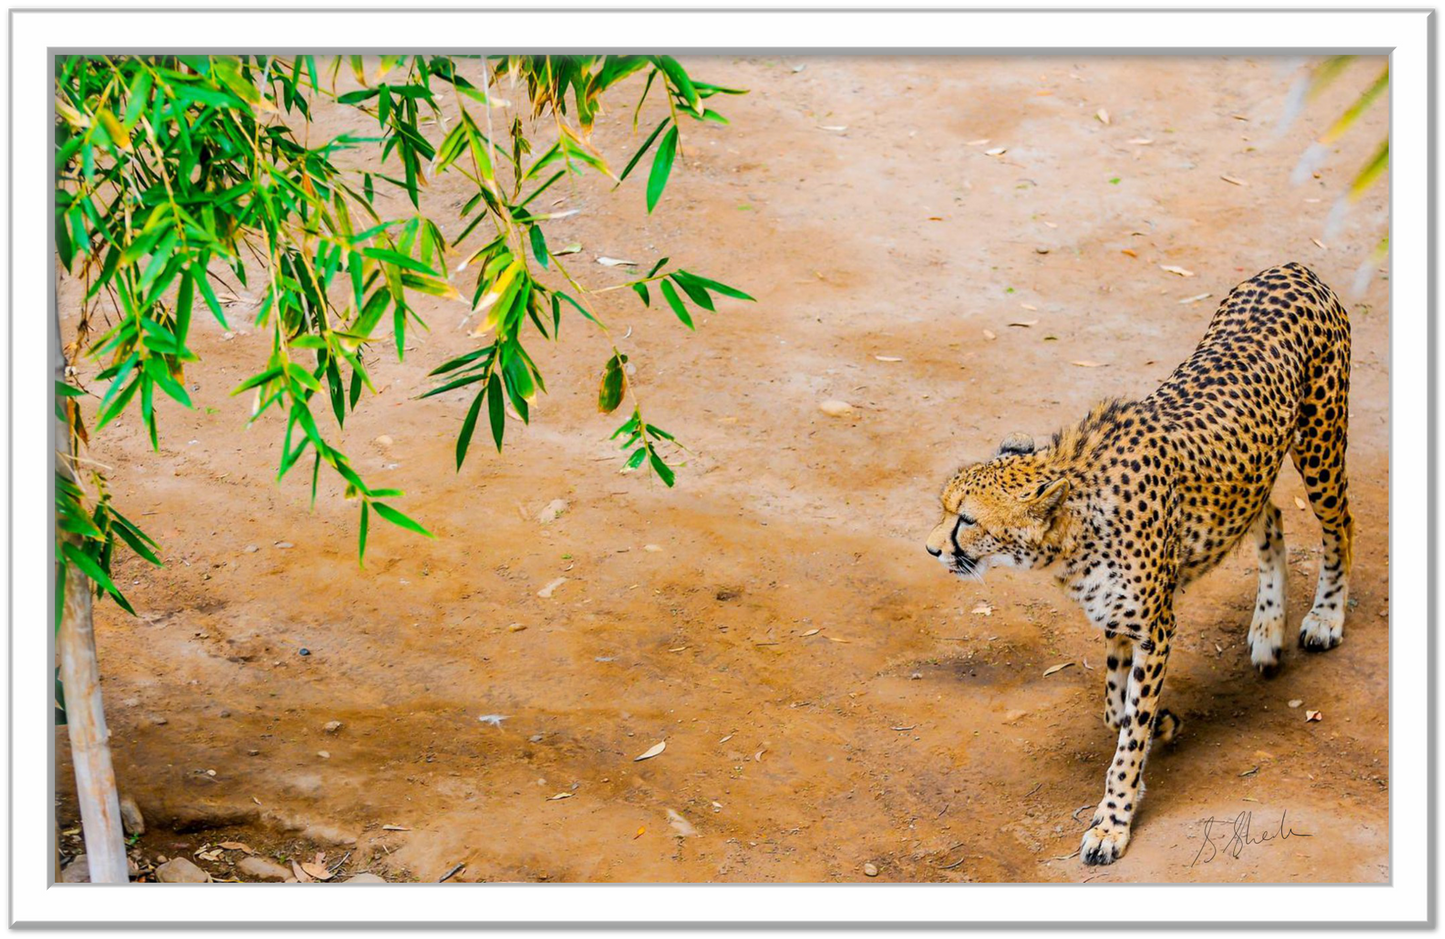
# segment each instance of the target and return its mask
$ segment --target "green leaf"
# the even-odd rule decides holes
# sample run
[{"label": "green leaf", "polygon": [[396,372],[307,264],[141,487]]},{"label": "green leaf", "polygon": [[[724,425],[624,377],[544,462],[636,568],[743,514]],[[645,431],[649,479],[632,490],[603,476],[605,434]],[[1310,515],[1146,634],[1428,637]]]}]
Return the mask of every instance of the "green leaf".
[{"label": "green leaf", "polygon": [[697,305],[710,312],[714,312],[714,305],[706,290],[694,281],[674,275],[670,278],[677,283]]},{"label": "green leaf", "polygon": [[534,256],[544,269],[548,269],[549,259],[549,253],[540,226],[533,224],[529,230],[529,238]]},{"label": "green leaf", "polygon": [[678,318],[690,329],[695,329],[692,319],[683,303],[678,296],[670,281],[664,280],[659,283],[662,293]]},{"label": "green leaf", "polygon": [[673,126],[664,137],[653,160],[647,187],[647,206],[649,214],[653,211],[667,183],[676,154],[678,135],[676,126]]},{"label": "green leaf", "polygon": [[599,392],[599,412],[604,413],[611,413],[620,406],[626,392],[625,357],[615,354],[607,361]]},{"label": "green leaf", "polygon": [[488,384],[487,391],[490,426],[497,450],[501,453],[505,429],[505,414],[501,380],[497,374],[493,371]]},{"label": "green leaf", "polygon": [[667,487],[673,487],[675,480],[675,471],[658,456],[656,452],[649,450],[648,453],[650,465]]},{"label": "green leaf", "polygon": [[474,398],[465,418],[456,443],[456,461],[457,471],[461,469],[473,435],[485,393],[480,391]]},{"label": "green leaf", "polygon": [[369,525],[369,503],[363,502],[362,504],[358,540],[358,562],[360,566],[363,562],[366,549]]},{"label": "green leaf", "polygon": [[432,533],[415,521],[399,511],[384,503],[373,500],[370,504],[381,518],[397,526],[417,533],[429,538],[435,537]]},{"label": "green leaf", "polygon": [[755,298],[735,288],[717,281],[683,270],[678,270],[672,276],[683,281],[691,281],[702,287],[723,295],[739,299],[755,302]]},{"label": "green leaf", "polygon": [[669,123],[669,119],[663,119],[647,138],[628,163],[618,178],[619,182],[626,179],[633,169],[663,130]]}]

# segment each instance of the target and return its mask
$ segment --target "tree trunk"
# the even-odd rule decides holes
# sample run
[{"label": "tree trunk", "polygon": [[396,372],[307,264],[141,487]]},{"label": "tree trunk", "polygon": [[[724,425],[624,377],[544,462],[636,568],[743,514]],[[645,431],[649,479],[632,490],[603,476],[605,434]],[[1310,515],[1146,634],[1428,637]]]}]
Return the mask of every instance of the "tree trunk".
[{"label": "tree trunk", "polygon": [[[126,850],[100,686],[100,679],[93,624],[93,584],[78,568],[71,566],[67,573],[57,645],[60,658],[60,673],[65,696],[67,724],[91,883],[129,883]],[[57,426],[56,472],[73,479],[68,426]],[[64,380],[65,358],[61,342],[57,309],[52,340],[55,345],[57,380]]]}]

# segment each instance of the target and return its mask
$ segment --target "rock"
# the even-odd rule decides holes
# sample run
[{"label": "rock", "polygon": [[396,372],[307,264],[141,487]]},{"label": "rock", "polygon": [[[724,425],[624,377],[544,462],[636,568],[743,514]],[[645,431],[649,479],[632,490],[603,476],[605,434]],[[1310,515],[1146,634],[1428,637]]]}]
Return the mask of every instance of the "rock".
[{"label": "rock", "polygon": [[245,876],[261,882],[283,882],[292,876],[291,871],[278,863],[264,858],[248,856],[237,863],[236,868],[239,873]]},{"label": "rock", "polygon": [[218,717],[224,719],[228,719],[231,715],[231,711],[224,709],[219,712]]},{"label": "rock", "polygon": [[82,854],[76,857],[61,870],[60,883],[90,883],[90,877],[86,855]]},{"label": "rock", "polygon": [[137,803],[129,794],[121,796],[119,800],[119,809],[124,830],[127,834],[136,836],[143,835],[146,829],[142,813]]},{"label": "rock", "polygon": [[333,720],[326,723],[323,727],[324,732],[328,734],[335,734],[344,726],[342,722],[338,720]]},{"label": "rock", "polygon": [[829,399],[820,403],[819,408],[823,413],[829,416],[838,417],[849,416],[855,413],[855,408],[847,402],[835,399]]},{"label": "rock", "polygon": [[298,650],[298,654],[301,656],[309,656],[312,654],[310,650],[303,647]]},{"label": "rock", "polygon": [[344,883],[383,884],[388,882],[384,879],[370,872],[360,872],[345,880],[339,882]]},{"label": "rock", "polygon": [[554,521],[569,508],[569,504],[567,500],[561,499],[554,499],[546,505],[543,509],[539,511],[536,517],[538,522],[545,525]]},{"label": "rock", "polygon": [[183,858],[174,858],[156,868],[155,874],[158,881],[162,883],[209,883],[212,879],[209,874],[187,859]]},{"label": "rock", "polygon": [[864,863],[863,870],[864,874],[869,877],[877,877],[879,873],[878,867],[871,863]]},{"label": "rock", "polygon": [[247,553],[255,553],[259,551],[259,546],[255,544],[249,544],[243,549]]}]

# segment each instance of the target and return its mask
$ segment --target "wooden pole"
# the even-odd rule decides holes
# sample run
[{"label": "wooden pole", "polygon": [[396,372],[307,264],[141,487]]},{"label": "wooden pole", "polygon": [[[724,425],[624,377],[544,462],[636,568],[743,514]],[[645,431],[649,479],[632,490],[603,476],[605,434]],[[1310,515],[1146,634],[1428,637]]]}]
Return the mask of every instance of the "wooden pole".
[{"label": "wooden pole", "polygon": [[[91,883],[129,883],[124,836],[103,705],[93,623],[93,584],[82,572],[72,565],[67,572],[57,644],[60,658],[60,673],[66,701],[67,725]],[[57,427],[56,472],[74,481],[69,428],[62,423]],[[64,381],[66,361],[61,341],[57,308],[52,336],[55,352],[56,380]]]}]

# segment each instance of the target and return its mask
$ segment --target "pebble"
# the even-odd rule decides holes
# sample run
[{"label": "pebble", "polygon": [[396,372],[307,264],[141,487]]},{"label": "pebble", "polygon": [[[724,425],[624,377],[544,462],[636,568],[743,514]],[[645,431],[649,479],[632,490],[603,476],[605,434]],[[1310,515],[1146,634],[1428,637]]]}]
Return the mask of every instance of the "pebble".
[{"label": "pebble", "polygon": [[304,656],[309,656],[312,654],[308,648],[302,647],[298,652],[299,655]]},{"label": "pebble", "polygon": [[869,877],[877,877],[879,873],[878,867],[871,863],[865,863],[863,870],[864,874]]},{"label": "pebble", "polygon": [[569,504],[567,500],[561,499],[554,499],[538,512],[536,517],[538,522],[545,525],[554,521],[569,508]]},{"label": "pebble", "polygon": [[280,549],[290,549],[294,547],[293,543],[286,541],[275,542],[275,546]]},{"label": "pebble", "polygon": [[342,883],[381,884],[387,883],[387,881],[375,874],[368,872],[360,872],[341,882]]},{"label": "pebble", "polygon": [[326,723],[323,727],[324,732],[328,734],[335,734],[344,726],[342,722],[338,720],[333,720]]},{"label": "pebble", "polygon": [[507,629],[511,632],[518,632],[526,630],[527,626],[524,624],[515,622],[508,625]]},{"label": "pebble", "polygon": [[255,544],[249,544],[244,549],[246,553],[255,553],[259,551],[259,546]]},{"label": "pebble", "polygon": [[825,415],[836,417],[849,416],[855,412],[855,408],[847,402],[835,399],[829,399],[820,403],[819,408]]},{"label": "pebble", "polygon": [[248,856],[237,863],[236,868],[239,873],[263,882],[282,882],[291,877],[292,873],[289,869],[277,863],[264,858]]},{"label": "pebble", "polygon": [[209,883],[212,879],[209,874],[187,859],[178,857],[168,861],[156,868],[155,873],[157,880],[162,883]]},{"label": "pebble", "polygon": [[384,449],[392,446],[394,442],[393,438],[383,433],[374,439],[374,443],[379,447]]},{"label": "pebble", "polygon": [[139,836],[144,834],[146,829],[142,813],[136,801],[129,795],[122,795],[119,800],[119,809],[124,830],[127,834]]},{"label": "pebble", "polygon": [[88,863],[86,855],[82,854],[76,857],[61,870],[60,883],[86,883],[90,882]]},{"label": "pebble", "polygon": [[317,752],[317,756],[322,759],[330,759],[330,755],[329,751],[321,750]]},{"label": "pebble", "polygon": [[230,718],[232,713],[226,709],[220,711],[218,716],[223,719]]}]

